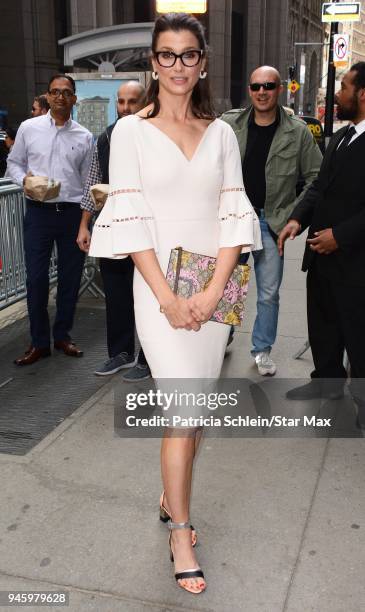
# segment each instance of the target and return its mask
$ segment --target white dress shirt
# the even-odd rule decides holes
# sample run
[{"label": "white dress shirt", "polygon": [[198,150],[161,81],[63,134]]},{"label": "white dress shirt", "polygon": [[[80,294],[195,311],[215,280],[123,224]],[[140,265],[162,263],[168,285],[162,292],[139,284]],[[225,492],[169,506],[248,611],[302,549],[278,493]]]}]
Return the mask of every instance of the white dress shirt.
[{"label": "white dress shirt", "polygon": [[20,125],[13,148],[7,159],[7,176],[22,187],[24,178],[28,172],[38,176],[44,176],[61,182],[60,195],[48,202],[71,202],[80,203],[91,160],[93,148],[93,136],[88,130],[70,118],[62,127],[57,128],[49,110],[46,115],[26,120]]},{"label": "white dress shirt", "polygon": [[[355,125],[354,123],[350,122],[348,126],[349,130],[352,126],[355,128],[355,133],[352,137],[348,145],[348,146],[354,142],[359,136],[365,132],[365,119]],[[337,148],[337,149],[341,146],[343,139],[344,138],[342,138]]]}]

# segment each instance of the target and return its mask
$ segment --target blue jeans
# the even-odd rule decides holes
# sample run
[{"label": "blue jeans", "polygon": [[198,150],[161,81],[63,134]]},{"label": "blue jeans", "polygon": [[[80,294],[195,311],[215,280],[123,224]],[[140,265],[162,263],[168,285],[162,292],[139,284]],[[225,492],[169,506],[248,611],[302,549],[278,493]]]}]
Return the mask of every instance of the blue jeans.
[{"label": "blue jeans", "polygon": [[270,352],[276,339],[279,309],[279,291],[282,280],[284,259],[280,257],[277,246],[269,230],[263,211],[259,219],[262,237],[263,249],[252,253],[254,261],[254,265],[257,289],[257,312],[252,335],[252,343],[253,347],[251,353],[253,355],[263,351]]}]

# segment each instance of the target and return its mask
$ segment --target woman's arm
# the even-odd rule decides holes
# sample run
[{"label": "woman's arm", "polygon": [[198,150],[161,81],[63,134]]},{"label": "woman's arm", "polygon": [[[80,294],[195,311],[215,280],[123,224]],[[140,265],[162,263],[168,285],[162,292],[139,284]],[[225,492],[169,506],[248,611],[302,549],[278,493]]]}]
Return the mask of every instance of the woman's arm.
[{"label": "woman's arm", "polygon": [[187,299],[175,295],[169,286],[162,272],[154,250],[150,249],[144,251],[136,252],[131,254],[134,263],[146,282],[149,286],[160,304],[161,310],[168,320],[171,326],[176,329],[183,329],[199,331],[200,325],[194,318],[190,304]]},{"label": "woman's arm", "polygon": [[205,322],[209,320],[215,311],[218,304],[223,295],[225,287],[237,262],[243,245],[231,247],[223,247],[219,249],[218,254],[215,271],[212,279],[208,287],[203,291],[192,296],[188,301],[193,314],[197,321]]}]

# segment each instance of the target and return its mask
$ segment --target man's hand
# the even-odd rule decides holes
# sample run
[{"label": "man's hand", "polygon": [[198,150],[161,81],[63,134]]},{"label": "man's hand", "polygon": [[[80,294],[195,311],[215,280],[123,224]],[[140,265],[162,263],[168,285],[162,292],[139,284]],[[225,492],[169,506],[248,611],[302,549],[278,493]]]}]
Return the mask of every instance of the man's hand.
[{"label": "man's hand", "polygon": [[32,197],[31,195],[28,191],[26,186],[27,180],[27,178],[33,176],[33,173],[29,171],[23,179],[23,189],[25,196]]},{"label": "man's hand", "polygon": [[290,220],[280,233],[277,243],[278,248],[280,257],[284,252],[284,244],[287,239],[293,240],[301,229],[301,225],[296,220]]},{"label": "man's hand", "polygon": [[91,235],[89,230],[87,226],[80,225],[79,231],[78,234],[77,239],[76,241],[81,251],[88,253],[90,247],[90,243]]},{"label": "man's hand", "polygon": [[306,241],[309,243],[311,250],[321,254],[329,255],[330,254],[338,249],[338,245],[333,235],[333,232],[331,228],[315,232],[315,238],[309,239]]}]

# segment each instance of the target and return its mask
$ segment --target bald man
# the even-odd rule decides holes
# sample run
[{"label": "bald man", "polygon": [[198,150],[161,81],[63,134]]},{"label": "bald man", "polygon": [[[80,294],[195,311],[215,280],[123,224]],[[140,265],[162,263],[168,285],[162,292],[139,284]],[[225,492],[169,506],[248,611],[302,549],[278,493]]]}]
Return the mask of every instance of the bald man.
[{"label": "bald man", "polygon": [[[133,290],[133,276],[134,266],[132,261],[130,257],[125,259],[115,260],[100,258],[100,269],[104,287],[106,303],[106,315],[108,358],[94,371],[95,375],[106,376],[127,368],[131,370],[125,374],[127,380],[141,380],[150,377],[150,372],[142,351],[139,352],[138,359],[135,358],[135,332]],[[77,241],[80,249],[87,253],[90,245],[90,232],[89,228],[91,220],[96,211],[89,192],[91,186],[100,183],[109,184],[109,169],[110,139],[116,122],[106,129],[99,137],[96,143],[92,160],[81,203],[82,215]],[[131,81],[121,85],[117,93],[117,110],[118,120],[137,111],[140,107],[141,99],[144,93],[144,88],[139,82]],[[124,144],[128,148],[128,141]]]},{"label": "bald man", "polygon": [[[221,118],[231,125],[236,134],[241,152],[243,178],[247,194],[259,218],[262,236],[263,250],[253,253],[257,290],[257,313],[252,336],[252,354],[260,375],[274,375],[277,367],[270,354],[276,338],[279,309],[279,293],[283,272],[283,257],[278,254],[277,239],[296,205],[317,175],[322,161],[322,155],[305,123],[297,117],[288,115],[279,103],[279,97],[283,90],[279,72],[272,66],[260,66],[251,75],[248,88],[251,104],[247,109],[230,110]],[[296,200],[296,187],[299,178],[305,182],[304,192]]]}]

